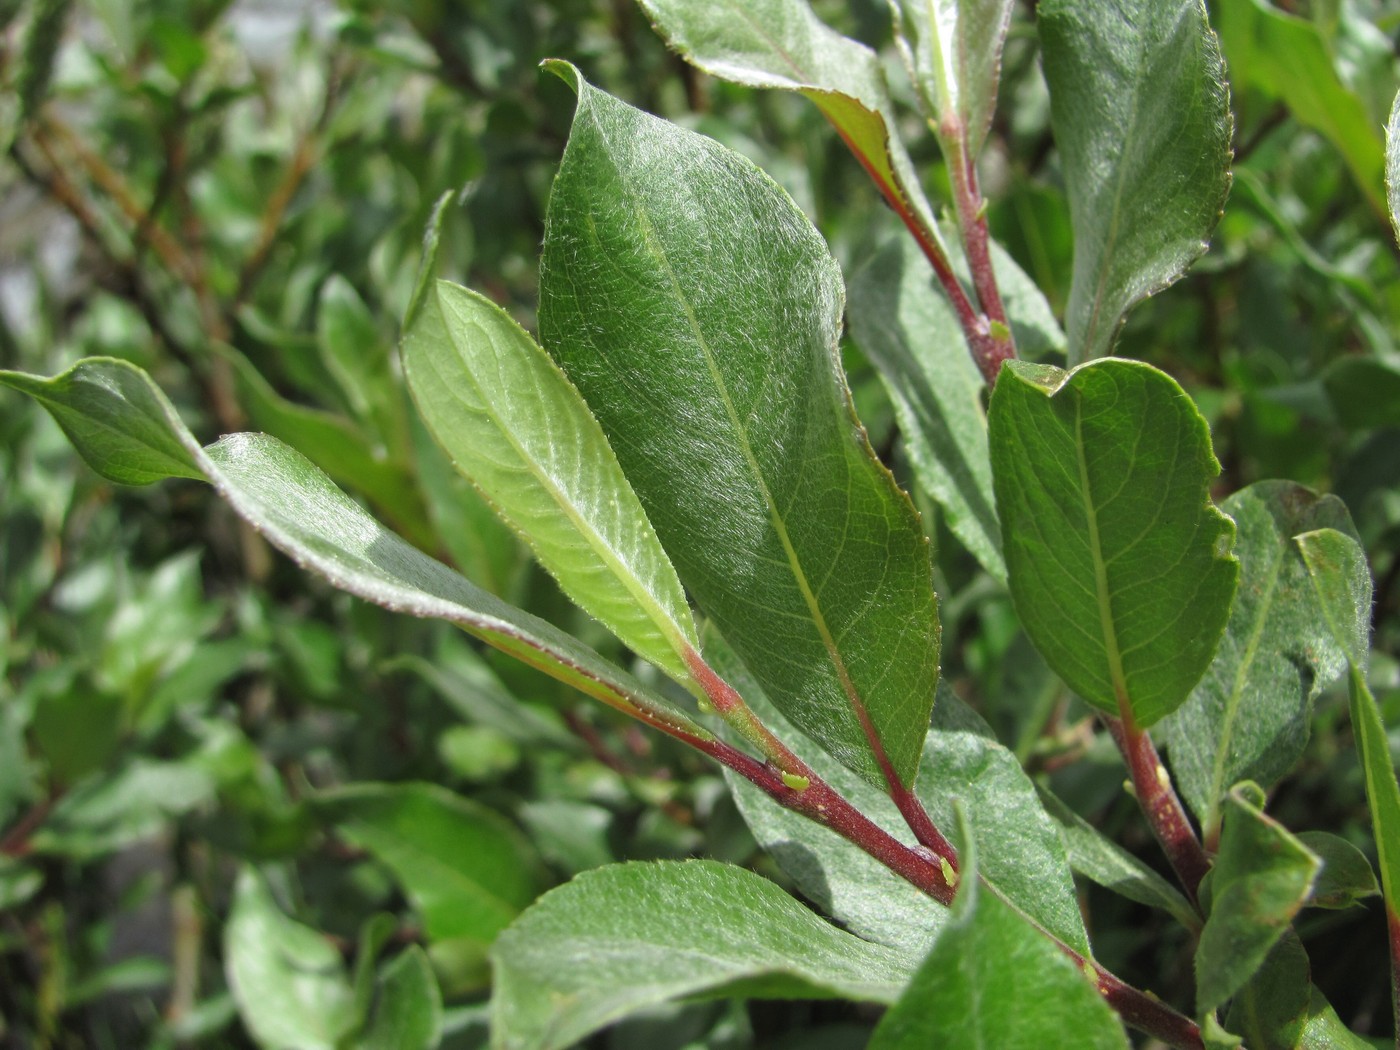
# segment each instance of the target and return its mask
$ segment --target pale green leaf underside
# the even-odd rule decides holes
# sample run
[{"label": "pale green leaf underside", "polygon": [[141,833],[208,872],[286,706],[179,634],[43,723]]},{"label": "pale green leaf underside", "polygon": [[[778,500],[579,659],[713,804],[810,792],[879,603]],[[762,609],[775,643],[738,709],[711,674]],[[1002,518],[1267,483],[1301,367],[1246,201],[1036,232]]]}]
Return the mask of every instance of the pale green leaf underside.
[{"label": "pale green leaf underside", "polygon": [[497,648],[617,708],[706,739],[711,736],[659,696],[573,638],[544,621],[502,602],[384,528],[298,452],[263,434],[234,434],[202,449],[169,402],[143,370],[121,360],[87,358],[53,379],[0,371],[0,382],[31,394],[53,413],[85,459],[104,476],[120,483],[141,484],[172,476],[208,479],[238,513],[292,559],[345,591],[395,611],[452,621]]},{"label": "pale green leaf underside", "polygon": [[846,998],[886,1003],[895,1000],[909,975],[908,963],[896,950],[866,942],[823,921],[774,884],[747,870],[710,861],[626,863],[595,869],[544,895],[501,936],[493,949],[492,1045],[495,1050],[562,1050],[605,1025],[646,1007],[683,998],[732,995],[756,998]]},{"label": "pale green leaf underside", "polygon": [[230,991],[249,1032],[264,1050],[336,1050],[356,1021],[351,989],[340,953],[324,935],[287,917],[278,907],[263,877],[249,867],[240,871],[224,935],[224,965]]},{"label": "pale green leaf underside", "polygon": [[967,154],[974,159],[980,152],[995,109],[1003,47],[1014,5],[1013,0],[889,0],[901,38],[899,47],[935,132],[941,133],[945,116],[954,116],[966,130]]},{"label": "pale green leaf underside", "polygon": [[1075,237],[1073,275],[1066,317],[1071,364],[1108,354],[1122,317],[1135,302],[1175,281],[1204,249],[1228,195],[1231,123],[1222,59],[1201,0],[1044,0],[1036,10],[1045,74],[1050,91],[1052,126],[1064,170]]},{"label": "pale green leaf underside", "polygon": [[1347,652],[1349,661],[1350,716],[1363,771],[1377,849],[1382,887],[1392,930],[1400,926],[1400,788],[1392,762],[1387,728],[1378,704],[1367,683],[1365,671],[1369,647],[1373,585],[1365,553],[1356,539],[1335,529],[1322,529],[1296,538],[1336,641]]},{"label": "pale green leaf underside", "polygon": [[712,141],[640,112],[588,86],[568,66],[559,69],[579,90],[578,110],[550,203],[542,265],[540,321],[543,344],[561,363],[600,423],[689,593],[732,643],[783,712],[847,765],[878,785],[886,780],[862,723],[866,716],[895,776],[913,781],[937,681],[938,629],[928,545],[911,503],[875,457],[854,415],[836,347],[843,298],[839,270],[820,236],[786,194],[750,162]]},{"label": "pale green leaf underside", "polygon": [[519,532],[568,596],[636,652],[684,684],[690,680],[681,652],[698,650],[698,640],[681,585],[599,425],[576,390],[556,364],[504,310],[477,293],[443,280],[428,288],[403,337],[402,349],[409,386],[429,429],[460,471],[474,482],[500,514]]},{"label": "pale green leaf underside", "polygon": [[1012,361],[1003,368],[988,414],[994,480],[1012,596],[1027,635],[1064,682],[1098,709],[1150,726],[1181,704],[1210,663],[1229,614],[1238,565],[1229,553],[1234,525],[1209,502],[1209,483],[1219,472],[1205,422],[1173,379],[1146,364],[1109,358],[1069,371]]},{"label": "pale green leaf underside", "polygon": [[1234,788],[1227,797],[1220,849],[1213,869],[1211,909],[1196,952],[1197,1011],[1212,1011],[1233,996],[1259,967],[1307,899],[1321,861],[1292,834],[1258,808],[1263,793],[1249,783]]},{"label": "pale green leaf underside", "polygon": [[1089,1050],[1129,1050],[1122,1024],[1096,991],[1090,980],[1054,945],[996,895],[979,884],[978,845],[964,823],[965,841],[961,844],[962,878],[950,921],[943,926],[927,956],[898,1002],[884,1015],[870,1042],[868,1050],[926,1050],[935,1046],[964,1050],[1040,1050],[1052,1038]]},{"label": "pale green leaf underside", "polygon": [[712,0],[700,4],[686,0],[638,0],[663,37],[690,62],[713,76],[748,86],[798,91],[813,100],[883,190],[908,204],[932,240],[943,248],[936,222],[911,159],[896,130],[897,121],[878,56],[866,46],[837,33],[819,19],[806,0]]},{"label": "pale green leaf underside", "polygon": [[1229,621],[1214,660],[1186,702],[1162,724],[1178,788],[1207,829],[1217,828],[1219,805],[1230,786],[1246,778],[1269,788],[1293,767],[1307,742],[1313,700],[1345,667],[1345,655],[1332,638],[1293,537],[1322,526],[1353,530],[1345,506],[1333,496],[1321,497],[1292,482],[1260,482],[1230,496],[1221,507],[1236,523],[1235,553],[1240,563],[1240,577]]},{"label": "pale green leaf underside", "polygon": [[527,841],[500,815],[435,785],[423,783],[359,784],[315,797],[318,808],[335,822],[338,835],[373,854],[391,870],[421,919],[431,941],[465,939],[484,947],[533,899],[537,889],[535,860]]}]

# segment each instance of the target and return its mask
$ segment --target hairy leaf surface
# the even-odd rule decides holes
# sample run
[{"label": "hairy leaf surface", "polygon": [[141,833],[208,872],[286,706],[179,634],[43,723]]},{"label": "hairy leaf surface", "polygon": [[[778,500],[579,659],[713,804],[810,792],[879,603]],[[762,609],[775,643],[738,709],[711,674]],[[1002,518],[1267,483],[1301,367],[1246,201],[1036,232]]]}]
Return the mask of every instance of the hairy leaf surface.
[{"label": "hairy leaf surface", "polygon": [[492,1001],[493,1046],[499,1050],[562,1050],[604,1025],[649,1006],[684,998],[733,995],[755,998],[846,998],[887,1003],[896,999],[910,971],[896,950],[866,942],[823,921],[774,884],[745,869],[709,861],[626,863],[593,870],[544,895],[501,936],[493,949],[495,980]]},{"label": "hairy leaf surface", "polygon": [[906,785],[915,775],[936,684],[939,635],[928,545],[910,501],[875,457],[855,416],[836,350],[843,290],[836,262],[805,216],[764,173],[717,143],[635,110],[587,85],[569,66],[557,68],[579,91],[574,125],[550,203],[541,269],[541,335],[595,413],[687,589],[734,646],[784,714],[867,780],[883,785],[885,764]]},{"label": "hairy leaf surface", "polygon": [[1036,9],[1045,75],[1050,90],[1052,126],[1064,169],[1075,239],[1073,277],[1066,316],[1071,364],[1108,354],[1123,315],[1134,303],[1174,282],[1207,247],[1206,240],[1219,218],[1228,191],[1231,124],[1221,56],[1201,0],[1045,0]]}]

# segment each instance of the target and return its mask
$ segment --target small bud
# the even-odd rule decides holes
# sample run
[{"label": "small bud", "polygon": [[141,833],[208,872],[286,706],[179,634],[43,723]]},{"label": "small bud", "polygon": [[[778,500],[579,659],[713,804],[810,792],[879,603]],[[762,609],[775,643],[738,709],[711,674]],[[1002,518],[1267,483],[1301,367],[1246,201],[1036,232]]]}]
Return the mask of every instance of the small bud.
[{"label": "small bud", "polygon": [[958,874],[950,862],[946,857],[939,857],[941,870],[945,883],[950,888],[956,888],[958,881]]},{"label": "small bud", "polygon": [[794,791],[800,792],[806,790],[810,785],[810,779],[804,776],[785,771],[780,775],[785,786]]},{"label": "small bud", "polygon": [[990,333],[993,338],[998,341],[1006,341],[1010,339],[1012,334],[1008,325],[1000,321],[992,320],[990,323]]}]

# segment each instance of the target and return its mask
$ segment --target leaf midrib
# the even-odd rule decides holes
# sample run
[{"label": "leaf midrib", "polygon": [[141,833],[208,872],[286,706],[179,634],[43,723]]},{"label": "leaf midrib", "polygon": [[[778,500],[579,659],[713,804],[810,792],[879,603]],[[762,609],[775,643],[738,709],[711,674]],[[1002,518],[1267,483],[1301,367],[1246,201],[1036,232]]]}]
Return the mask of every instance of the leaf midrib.
[{"label": "leaf midrib", "polygon": [[[704,356],[707,369],[719,394],[743,457],[761,495],[791,571],[834,670],[882,771],[894,776],[881,738],[875,728],[863,699],[852,680],[789,535],[785,521],[764,478],[741,419],[690,301],[683,291],[667,254],[656,235],[648,210],[630,189],[621,169],[613,164],[619,185],[632,200],[648,248],[665,274],[676,300],[681,304],[687,322]],[[593,117],[591,122],[609,149],[608,157],[613,155],[612,144],[602,122]]]},{"label": "leaf midrib", "polygon": [[[689,644],[683,628],[661,605],[608,541],[579,510],[517,438],[513,431],[497,413],[471,366],[463,369],[476,392],[483,412],[534,476],[549,497],[561,508],[583,538],[642,608],[653,625],[660,628],[663,638],[678,652]],[[434,301],[454,349],[465,364],[469,356],[461,347],[448,320],[445,306],[440,295],[434,295]],[[492,335],[476,325],[482,336],[490,342],[495,355],[497,343]],[[684,683],[689,681],[688,673],[680,679]],[[676,674],[676,668],[667,668],[669,673]]]}]

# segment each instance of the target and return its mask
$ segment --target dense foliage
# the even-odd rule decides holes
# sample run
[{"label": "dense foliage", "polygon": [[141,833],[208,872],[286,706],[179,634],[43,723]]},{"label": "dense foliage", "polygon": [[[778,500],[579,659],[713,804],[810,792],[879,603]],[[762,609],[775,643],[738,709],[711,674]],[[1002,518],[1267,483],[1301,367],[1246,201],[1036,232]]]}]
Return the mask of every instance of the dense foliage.
[{"label": "dense foliage", "polygon": [[1129,1036],[1183,1046],[1367,1046],[1393,1043],[1400,870],[1400,286],[1397,7],[1369,0],[1076,0],[625,2],[254,4],[13,0],[0,4],[0,77],[0,510],[0,1047],[529,1047],[1124,1047]]}]

